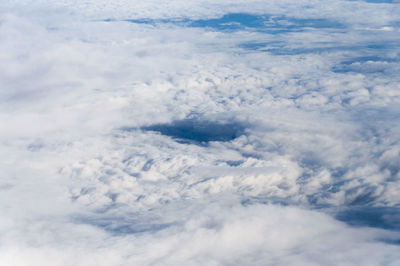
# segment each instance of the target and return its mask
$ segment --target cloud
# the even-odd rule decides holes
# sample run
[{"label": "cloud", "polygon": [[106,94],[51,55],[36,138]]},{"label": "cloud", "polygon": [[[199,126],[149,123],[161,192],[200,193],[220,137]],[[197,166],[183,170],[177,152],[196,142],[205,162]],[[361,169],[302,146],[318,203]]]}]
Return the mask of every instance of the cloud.
[{"label": "cloud", "polygon": [[[9,245],[0,249],[0,262],[14,265],[72,265],[86,265],[95,263],[97,265],[121,265],[126,263],[148,265],[156,264],[165,265],[175,265],[179,264],[202,265],[206,264],[217,265],[250,263],[254,265],[285,265],[293,263],[301,265],[320,264],[335,265],[343,263],[348,264],[364,263],[368,265],[378,265],[389,261],[394,265],[399,261],[398,246],[381,242],[382,238],[388,241],[395,238],[393,234],[378,230],[350,228],[324,214],[290,207],[255,205],[246,207],[213,203],[204,206],[192,201],[189,214],[184,207],[185,217],[183,223],[172,225],[166,229],[159,231],[150,230],[139,234],[130,234],[107,236],[100,231],[81,224],[66,224],[51,220],[45,224],[40,238],[43,243],[32,247],[32,241],[38,243],[38,235],[25,235],[23,239],[34,238],[27,243],[20,241],[17,246]],[[175,206],[161,212],[175,212],[182,206]],[[59,232],[55,242],[49,239],[55,232]],[[37,221],[33,221],[31,227],[40,228]],[[129,226],[136,227],[132,220]]]},{"label": "cloud", "polygon": [[328,5],[319,1],[248,1],[149,1],[143,2],[63,1],[51,2],[43,0],[34,3],[3,1],[0,13],[0,151],[1,182],[0,265],[227,265],[231,264],[274,265],[333,265],[348,264],[377,265],[398,263],[399,151],[399,59],[397,5],[372,4],[361,1],[333,1]]}]

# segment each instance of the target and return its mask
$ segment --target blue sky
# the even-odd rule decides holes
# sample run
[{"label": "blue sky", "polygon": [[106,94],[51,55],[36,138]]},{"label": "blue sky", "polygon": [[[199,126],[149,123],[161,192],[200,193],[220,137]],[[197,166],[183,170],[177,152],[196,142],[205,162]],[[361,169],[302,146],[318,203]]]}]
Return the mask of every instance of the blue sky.
[{"label": "blue sky", "polygon": [[400,263],[400,198],[398,194],[400,187],[400,59],[400,5],[395,1],[294,0],[268,1],[187,0],[165,1],[42,0],[33,2],[22,0],[0,3],[0,234],[0,264],[13,266],[122,265],[396,265]]}]

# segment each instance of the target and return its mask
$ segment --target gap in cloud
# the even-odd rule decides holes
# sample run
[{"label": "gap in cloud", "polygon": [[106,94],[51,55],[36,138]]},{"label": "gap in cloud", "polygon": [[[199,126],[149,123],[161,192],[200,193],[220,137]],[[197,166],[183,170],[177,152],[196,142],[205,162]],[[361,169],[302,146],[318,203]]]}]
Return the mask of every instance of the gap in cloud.
[{"label": "gap in cloud", "polygon": [[339,46],[323,47],[317,47],[307,48],[303,47],[299,48],[287,48],[283,47],[279,48],[274,47],[272,48],[260,49],[260,51],[266,52],[270,53],[274,55],[289,55],[310,54],[319,54],[327,52],[347,51],[355,49],[357,49],[357,47],[349,46],[343,46],[337,45]]},{"label": "gap in cloud", "polygon": [[365,2],[370,3],[399,3],[400,1],[398,0],[365,0]]},{"label": "gap in cloud", "polygon": [[[363,0],[363,2],[372,3],[378,4],[389,3],[395,4],[396,3],[400,3],[400,0]],[[359,1],[361,0],[347,0],[350,2],[354,2]]]},{"label": "gap in cloud", "polygon": [[186,119],[182,120],[178,120],[167,124],[157,124],[140,128],[145,131],[154,131],[173,138],[178,142],[182,143],[205,144],[211,141],[230,141],[244,134],[245,129],[244,125],[236,121],[222,122],[205,120],[195,119]]},{"label": "gap in cloud", "polygon": [[268,47],[278,48],[282,48],[284,45],[285,44],[281,41],[272,41],[268,42],[247,42],[241,43],[237,46],[240,48],[248,50],[258,51],[262,51]]},{"label": "gap in cloud", "polygon": [[[289,48],[283,46],[279,47],[279,44],[275,43],[272,45],[267,46],[263,46],[263,44],[270,44],[268,43],[247,42],[239,45],[239,47],[246,49],[261,51],[270,53],[274,55],[288,55],[311,54],[318,54],[330,52],[343,52],[341,51],[363,54],[383,54],[391,52],[397,52],[399,44],[393,42],[371,43],[363,43],[356,45],[348,46],[350,45],[344,45],[340,43],[333,43],[327,44],[323,46],[318,46],[310,47],[310,45],[307,47]],[[394,63],[398,61],[391,59],[387,58],[386,62],[390,63]],[[362,61],[359,56],[360,63],[368,62],[368,56],[366,56],[366,61]],[[384,63],[384,61],[377,60],[376,63]],[[383,55],[381,58],[382,59],[386,58]],[[374,59],[371,55],[372,60]]]},{"label": "gap in cloud", "polygon": [[[184,26],[185,24],[190,23],[191,20],[185,18],[165,19],[149,19],[143,18],[145,19],[130,19],[124,20],[124,21],[136,24],[147,24],[151,25],[162,24],[175,24],[180,26]],[[111,22],[116,20],[110,19],[106,19],[105,22]]]},{"label": "gap in cloud", "polygon": [[347,60],[343,61],[342,64],[346,65],[350,65],[356,63],[375,62],[398,62],[398,59],[392,58],[383,57],[374,55],[373,56],[369,56],[357,57]]},{"label": "gap in cloud", "polygon": [[400,209],[396,207],[383,207],[361,206],[350,206],[336,212],[335,217],[339,220],[344,222],[352,226],[361,227],[363,226],[379,228],[383,229],[400,231]]},{"label": "gap in cloud", "polygon": [[302,31],[308,28],[344,28],[344,25],[338,22],[325,19],[303,19],[291,18],[283,16],[263,15],[258,15],[242,13],[234,13],[230,14],[227,14],[220,18],[213,19],[199,20],[192,21],[190,24],[191,27],[203,27],[221,31],[228,30],[243,30],[247,29],[274,34],[274,33],[278,33]]},{"label": "gap in cloud", "polygon": [[363,57],[357,57],[347,60],[343,61],[338,65],[333,67],[332,71],[336,73],[345,73],[349,72],[362,73],[383,73],[387,69],[391,67],[393,63],[397,63],[398,61],[397,59],[378,56],[365,56]]},{"label": "gap in cloud", "polygon": [[303,31],[310,28],[318,29],[323,28],[329,28],[340,29],[344,28],[344,25],[338,22],[325,19],[300,19],[283,16],[264,15],[260,15],[241,13],[234,13],[230,14],[227,14],[220,18],[201,20],[194,20],[188,26],[195,27],[207,28],[219,31],[225,31],[248,30],[272,34]]},{"label": "gap in cloud", "polygon": [[387,72],[393,72],[400,60],[398,58],[398,47],[394,44],[370,44],[355,50],[356,54],[347,58],[343,60],[337,65],[332,68],[332,71],[336,73],[346,73],[350,72],[367,74],[371,74],[375,73],[380,74]]},{"label": "gap in cloud", "polygon": [[[123,21],[138,24],[147,24],[151,25],[164,24],[173,24],[178,26],[198,28],[205,28],[216,31],[228,31],[228,32],[245,30],[274,34],[304,31],[308,29],[342,29],[346,27],[339,22],[321,18],[319,19],[304,19],[292,18],[284,16],[275,16],[266,14],[260,15],[245,13],[230,13],[219,18],[192,20],[186,18],[164,19],[127,19]],[[105,19],[104,22],[113,22],[113,19]]]},{"label": "gap in cloud", "polygon": [[400,245],[400,239],[379,239],[380,241],[386,243],[386,244],[395,245]]},{"label": "gap in cloud", "polygon": [[133,234],[150,233],[154,233],[165,229],[175,224],[172,223],[162,223],[153,217],[153,218],[150,217],[148,221],[144,221],[139,219],[131,219],[121,216],[106,216],[96,217],[98,216],[88,217],[80,216],[73,219],[77,223],[89,224],[93,226],[97,227],[114,235],[126,235]]}]

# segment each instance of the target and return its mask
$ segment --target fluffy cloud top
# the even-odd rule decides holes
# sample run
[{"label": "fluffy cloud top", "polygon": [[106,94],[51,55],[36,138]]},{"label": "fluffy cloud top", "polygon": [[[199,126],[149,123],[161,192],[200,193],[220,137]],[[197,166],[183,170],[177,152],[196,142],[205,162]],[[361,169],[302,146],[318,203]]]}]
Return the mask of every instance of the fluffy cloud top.
[{"label": "fluffy cloud top", "polygon": [[400,163],[399,13],[400,6],[393,1],[224,1],[30,1],[3,1],[0,5],[0,243],[0,265],[12,265],[382,265],[399,265]]}]

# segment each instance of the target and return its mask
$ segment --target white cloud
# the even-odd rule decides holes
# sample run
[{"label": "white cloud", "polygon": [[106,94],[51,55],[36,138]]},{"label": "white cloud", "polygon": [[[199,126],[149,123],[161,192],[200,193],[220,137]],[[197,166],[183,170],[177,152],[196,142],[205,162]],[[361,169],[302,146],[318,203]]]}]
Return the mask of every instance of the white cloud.
[{"label": "white cloud", "polygon": [[[0,192],[0,265],[221,265],[230,264],[313,265],[377,265],[398,263],[398,223],[399,151],[399,68],[396,5],[378,5],[357,1],[272,1],[267,5],[262,1],[184,1],[161,2],[157,1],[59,1],[52,3],[44,1],[3,2],[0,14]],[[286,17],[280,23],[294,24],[301,28],[277,34],[259,31],[228,31],[189,27],[174,23],[134,24],[122,20],[138,18],[155,19],[185,17],[189,19],[215,17],[238,11]],[[244,134],[230,142],[211,142],[206,145],[177,141],[171,137],[139,128],[189,118],[211,127],[226,122],[245,128]],[[384,209],[374,215],[382,224],[367,220],[359,221],[364,227],[353,228],[333,218],[345,209],[351,212],[363,207],[373,214],[377,207]],[[297,25],[296,19],[324,18],[345,25],[338,28]],[[356,223],[350,214],[345,223]],[[390,27],[394,31],[380,31],[381,27]]]},{"label": "white cloud", "polygon": [[[366,265],[377,265],[388,262],[394,265],[399,262],[398,246],[377,242],[381,240],[390,241],[395,235],[380,230],[350,228],[324,214],[288,207],[257,205],[246,207],[209,203],[205,206],[192,202],[191,212],[184,208],[185,217],[183,223],[173,224],[160,232],[151,230],[135,235],[121,235],[107,236],[97,229],[93,229],[84,225],[60,223],[56,220],[49,220],[43,225],[34,220],[30,226],[41,231],[40,237],[31,230],[18,242],[0,249],[0,262],[10,265],[120,265],[128,263],[146,265],[202,265],[206,264],[217,265],[250,263],[254,265],[285,265],[294,263],[300,265],[315,265],[324,264],[329,265],[362,263]],[[180,210],[168,208],[162,212],[173,212],[179,216]],[[56,233],[58,239],[52,239]],[[134,224],[130,224],[134,230]]]}]

